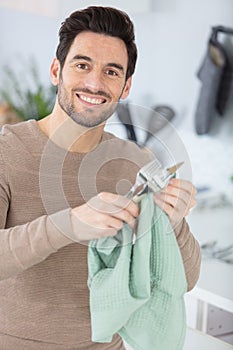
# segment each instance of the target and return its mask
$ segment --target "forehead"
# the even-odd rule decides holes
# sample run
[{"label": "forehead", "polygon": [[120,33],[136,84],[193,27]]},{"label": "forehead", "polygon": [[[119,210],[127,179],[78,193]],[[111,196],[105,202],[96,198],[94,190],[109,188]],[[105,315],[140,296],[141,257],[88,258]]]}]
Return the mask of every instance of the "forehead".
[{"label": "forehead", "polygon": [[90,57],[94,61],[98,61],[103,63],[108,62],[112,62],[119,63],[124,66],[127,67],[128,58],[127,49],[124,41],[119,38],[97,33],[89,32],[82,32],[76,36],[71,46],[67,56],[66,60],[70,60],[78,54]]}]

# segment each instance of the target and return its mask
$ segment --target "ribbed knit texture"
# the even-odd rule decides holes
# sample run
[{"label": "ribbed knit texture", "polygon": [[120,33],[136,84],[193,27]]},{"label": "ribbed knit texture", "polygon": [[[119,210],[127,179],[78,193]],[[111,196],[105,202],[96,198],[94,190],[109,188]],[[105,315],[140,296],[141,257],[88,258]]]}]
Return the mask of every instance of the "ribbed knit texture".
[{"label": "ribbed knit texture", "polygon": [[[142,159],[141,165],[148,160],[137,146],[116,138],[104,132],[102,144],[106,145],[90,165],[105,163],[98,171],[94,189],[91,171],[79,171],[86,154],[66,152],[52,143],[50,145],[48,139],[39,129],[35,120],[4,127],[0,136],[0,350],[106,350],[124,350],[120,336],[114,336],[112,343],[100,344],[91,342],[91,329],[90,320],[87,259],[88,246],[71,242],[63,233],[61,228],[55,222],[62,222],[69,230],[68,219],[69,209],[82,204],[98,192],[104,191],[116,193],[123,179],[127,180],[128,187],[133,182],[140,163],[135,164],[126,159],[137,153]],[[189,289],[195,284],[199,273],[200,258],[198,246],[185,221],[177,234],[177,239],[183,258]],[[118,148],[123,159],[112,159],[111,154]],[[61,182],[60,184],[57,169],[57,163],[62,163]],[[45,148],[47,156],[46,168],[41,166]],[[86,187],[80,190],[80,180]]]},{"label": "ribbed knit texture", "polygon": [[88,253],[89,278],[91,319],[92,323],[92,341],[111,341],[113,335],[117,332],[136,350],[146,350],[150,349],[157,350],[182,350],[186,327],[185,320],[185,312],[183,296],[187,289],[185,274],[182,260],[175,236],[167,217],[159,207],[154,206],[153,195],[150,194],[142,200],[142,204],[135,244],[132,244],[132,231],[127,224],[118,234],[116,238],[108,238],[90,242]]}]

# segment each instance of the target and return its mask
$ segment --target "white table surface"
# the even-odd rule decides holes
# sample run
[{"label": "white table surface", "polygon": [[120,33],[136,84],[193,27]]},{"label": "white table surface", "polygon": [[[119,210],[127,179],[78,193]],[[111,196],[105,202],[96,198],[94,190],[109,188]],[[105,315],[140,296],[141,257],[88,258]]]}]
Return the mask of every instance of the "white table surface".
[{"label": "white table surface", "polygon": [[[200,277],[196,286],[189,294],[197,298],[233,313],[233,264],[226,263],[217,259],[210,259],[202,258],[202,261]],[[233,244],[233,207],[229,206],[230,207],[205,209],[194,209],[187,220],[194,235],[200,244],[213,240],[218,240],[218,246],[224,247],[229,244]]]},{"label": "white table surface", "polygon": [[[185,342],[184,346],[182,350],[228,350],[233,349],[233,346],[229,344],[218,339],[208,335],[196,330],[187,327]],[[126,350],[133,350],[129,345],[125,343]]]},{"label": "white table surface", "polygon": [[185,342],[183,349],[184,350],[228,350],[233,349],[233,346],[216,338],[200,332],[201,331],[194,330],[190,328],[187,328],[187,330]]}]

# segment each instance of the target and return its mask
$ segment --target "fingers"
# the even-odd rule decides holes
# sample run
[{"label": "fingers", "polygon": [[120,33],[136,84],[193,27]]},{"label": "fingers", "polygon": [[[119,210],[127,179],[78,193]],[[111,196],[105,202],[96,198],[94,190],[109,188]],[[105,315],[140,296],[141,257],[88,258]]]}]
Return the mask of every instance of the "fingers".
[{"label": "fingers", "polygon": [[90,208],[90,206],[86,203],[78,207],[72,209],[70,214],[71,220],[71,224],[73,229],[72,231],[73,235],[70,237],[73,241],[77,242],[90,241],[88,240],[98,239],[102,237],[115,236],[119,230],[123,227],[123,223],[120,219],[115,218],[110,215],[98,212]]},{"label": "fingers", "polygon": [[180,222],[185,216],[189,214],[191,208],[193,208],[196,204],[196,199],[195,197],[197,192],[196,189],[190,181],[179,179],[172,179],[164,190],[157,194],[155,194],[155,203],[165,211],[170,218],[171,222],[176,223]]},{"label": "fingers", "polygon": [[132,228],[134,227],[135,223],[135,218],[131,216],[124,215],[124,213],[119,212],[119,215],[116,216],[106,215],[105,220],[106,221],[104,221],[108,228],[113,228],[117,231],[123,228],[124,223],[126,223]]},{"label": "fingers", "polygon": [[[191,208],[192,208],[197,205],[195,204],[197,203],[196,198],[197,191],[194,185],[189,181],[183,180],[173,179],[172,182],[172,186],[180,186],[181,197],[179,198],[183,199],[186,205],[186,211],[189,212]],[[184,195],[187,194],[189,195]]]},{"label": "fingers", "polygon": [[[118,209],[118,208],[125,209],[135,217],[138,216],[139,212],[139,208],[138,207],[134,202],[123,196],[111,193],[105,192],[101,192],[97,197],[101,199],[104,203],[111,204],[113,205],[113,210],[115,206],[115,208]],[[111,208],[110,205],[109,208]]]},{"label": "fingers", "polygon": [[135,203],[124,197],[114,194],[103,192],[89,200],[88,202],[71,210],[71,220],[73,231],[73,235],[72,239],[75,241],[84,241],[102,238],[100,237],[112,236],[116,235],[119,230],[123,228],[124,223],[128,224],[133,228],[135,224],[135,219],[139,213],[139,209]]},{"label": "fingers", "polygon": [[160,192],[161,197],[160,198],[164,200],[166,195],[166,201],[172,205],[174,208],[178,205],[183,206],[183,204],[186,208],[186,210],[189,210],[196,205],[196,193],[197,193],[196,189],[192,183],[190,181],[178,179],[172,179],[164,190]]},{"label": "fingers", "polygon": [[[99,213],[108,214],[108,221],[113,218],[118,219],[117,224],[118,226],[120,221],[123,226],[123,222],[128,223],[132,228],[135,223],[135,219],[139,213],[139,209],[137,205],[128,199],[122,196],[110,193],[103,192],[98,195],[90,200],[88,204],[93,210]],[[114,226],[115,221],[112,219],[112,224],[110,223],[107,225]]]},{"label": "fingers", "polygon": [[188,197],[194,200],[197,193],[197,191],[195,187],[190,181],[179,179],[171,179],[168,186],[170,193],[172,194],[174,193],[177,197],[178,190],[180,190],[182,195],[188,194]]}]

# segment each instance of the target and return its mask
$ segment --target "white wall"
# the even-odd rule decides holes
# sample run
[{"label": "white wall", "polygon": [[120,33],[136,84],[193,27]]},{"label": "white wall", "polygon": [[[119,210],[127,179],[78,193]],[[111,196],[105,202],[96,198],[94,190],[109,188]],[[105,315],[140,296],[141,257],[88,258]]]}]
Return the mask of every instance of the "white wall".
[{"label": "white wall", "polygon": [[190,1],[184,0],[177,0],[171,11],[166,10],[156,12],[149,14],[135,15],[136,30],[137,40],[139,48],[139,58],[137,72],[134,81],[134,85],[132,97],[140,103],[144,103],[144,99],[154,102],[162,101],[169,102],[177,108],[179,112],[189,114],[193,109],[193,105],[196,99],[196,94],[199,84],[195,76],[202,59],[205,53],[207,40],[210,33],[211,26],[221,24],[233,27],[233,4],[232,0],[194,0]]},{"label": "white wall", "polygon": [[0,53],[1,51],[0,60],[0,85],[2,82],[2,68],[5,64],[9,64],[12,68],[17,67],[20,71],[25,69],[28,67],[22,66],[21,59],[27,59],[32,55],[35,57],[39,65],[41,77],[45,82],[49,81],[49,65],[54,55],[55,48],[57,43],[57,35],[59,24],[57,20],[49,17],[12,10],[6,9],[0,7]]},{"label": "white wall", "polygon": [[[130,99],[134,102],[147,106],[159,102],[169,102],[182,114],[190,115],[195,104],[199,83],[195,75],[206,49],[206,42],[212,25],[221,24],[233,26],[233,0],[178,0],[170,1],[171,7],[168,0],[154,0],[156,12],[130,13],[135,23],[136,37],[139,50],[139,58]],[[40,64],[42,76],[47,77],[48,67],[53,56],[57,41],[57,33],[62,19],[58,19],[34,14],[5,9],[0,7],[0,48],[1,52],[0,59],[0,67],[5,63],[16,64],[19,53],[26,57],[30,54],[34,54]],[[69,14],[71,8],[67,6],[67,13],[64,13],[64,17]],[[115,0],[116,7],[120,1]]]},{"label": "white wall", "polygon": [[[196,75],[206,51],[208,38],[212,26],[221,24],[233,28],[233,0],[194,0],[190,1],[184,0],[172,1],[173,6],[168,7],[169,2],[165,0],[164,8],[158,6],[158,10],[149,14],[139,14],[133,15],[136,26],[136,34],[139,51],[139,59],[130,98],[135,103],[142,105],[150,106],[154,104],[165,103],[172,105],[177,113],[175,125],[184,142],[192,163],[194,184],[200,187],[209,186],[215,192],[224,192],[229,200],[233,202],[233,185],[229,179],[233,172],[233,108],[229,109],[227,114],[222,118],[215,117],[210,133],[202,136],[197,136],[194,129],[194,116],[199,90],[201,85]],[[155,3],[163,4],[161,0]]]},{"label": "white wall", "polygon": [[[233,111],[228,111],[228,115],[221,120],[216,119],[210,135],[200,137],[195,134],[193,117],[200,85],[196,74],[206,50],[206,45],[211,26],[220,24],[233,27],[233,0],[228,0],[152,0],[154,11],[137,13],[129,12],[135,24],[137,45],[139,49],[139,57],[132,90],[129,99],[132,103],[148,107],[155,104],[166,103],[172,105],[178,114],[175,123],[184,140],[193,163],[194,180],[199,186],[208,184],[222,191],[232,191],[233,199],[233,186],[229,181],[229,177],[233,172],[232,157]],[[64,14],[63,18],[54,18],[6,9],[0,7],[0,86],[2,82],[1,67],[6,63],[18,67],[20,56],[27,57],[33,54],[39,63],[40,73],[44,81],[49,81],[49,65],[54,55],[57,42],[57,34],[61,22],[70,12],[71,8]],[[111,4],[115,2],[115,6],[119,6],[119,1],[112,0]]]}]

